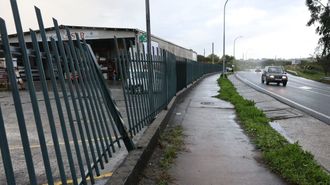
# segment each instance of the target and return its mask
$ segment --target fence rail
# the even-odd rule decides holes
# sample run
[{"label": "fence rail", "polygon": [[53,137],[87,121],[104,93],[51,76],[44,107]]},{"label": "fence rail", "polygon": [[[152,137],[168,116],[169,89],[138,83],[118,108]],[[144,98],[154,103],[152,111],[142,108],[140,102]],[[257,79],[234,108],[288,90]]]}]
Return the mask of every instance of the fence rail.
[{"label": "fence rail", "polygon": [[[0,58],[5,58],[6,67],[10,88],[9,92],[0,92],[0,145],[2,161],[0,163],[0,179],[0,183],[15,184],[58,184],[55,182],[78,184],[95,184],[95,176],[99,176],[115,152],[124,145],[127,151],[134,150],[134,143],[130,139],[150,125],[160,111],[164,109],[177,93],[207,73],[219,71],[220,66],[200,63],[194,61],[180,60],[173,54],[167,51],[156,48],[152,49],[150,60],[143,46],[128,40],[115,38],[117,54],[117,62],[119,66],[128,124],[124,123],[122,114],[113,98],[90,46],[76,32],[73,40],[69,29],[65,29],[68,40],[64,42],[56,19],[53,19],[55,31],[55,36],[47,38],[40,9],[35,9],[41,40],[39,44],[35,31],[30,29],[31,45],[25,42],[18,8],[15,0],[10,0],[14,17],[19,45],[10,45],[5,21],[0,17]],[[27,90],[20,91],[21,87],[16,76],[14,62],[24,63],[24,71]]]},{"label": "fence rail", "polygon": [[[117,52],[122,84],[126,106],[126,110],[128,118],[128,124],[130,135],[134,136],[146,126],[150,124],[158,113],[165,108],[170,101],[176,94],[178,92],[194,82],[205,74],[219,71],[222,67],[218,65],[205,64],[194,61],[186,60],[178,60],[176,56],[168,51],[152,47],[151,61],[147,60],[147,55],[146,50],[143,46],[137,43],[133,44],[125,39],[115,39],[115,41]],[[122,47],[118,48],[120,44]]]}]

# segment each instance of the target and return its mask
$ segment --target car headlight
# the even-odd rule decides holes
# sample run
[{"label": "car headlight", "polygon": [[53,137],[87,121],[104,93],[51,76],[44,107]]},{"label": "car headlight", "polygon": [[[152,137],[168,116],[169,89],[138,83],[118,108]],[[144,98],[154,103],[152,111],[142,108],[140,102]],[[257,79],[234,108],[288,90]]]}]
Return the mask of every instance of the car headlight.
[{"label": "car headlight", "polygon": [[287,79],[287,76],[282,76],[282,79]]},{"label": "car headlight", "polygon": [[271,78],[274,78],[274,76],[272,75],[268,76]]}]

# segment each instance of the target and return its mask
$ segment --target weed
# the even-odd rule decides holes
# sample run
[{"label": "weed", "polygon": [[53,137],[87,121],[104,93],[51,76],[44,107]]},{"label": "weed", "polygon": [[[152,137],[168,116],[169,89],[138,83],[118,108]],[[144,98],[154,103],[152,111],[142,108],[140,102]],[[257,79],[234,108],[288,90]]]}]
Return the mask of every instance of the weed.
[{"label": "weed", "polygon": [[170,167],[174,160],[177,156],[177,153],[182,149],[183,145],[183,130],[181,126],[177,126],[175,127],[170,129],[166,131],[161,135],[160,140],[160,144],[163,148],[164,153],[161,160],[160,161],[160,166],[162,169],[162,174],[159,178],[158,185],[166,185],[170,179],[170,177],[167,171]]},{"label": "weed", "polygon": [[330,183],[330,175],[321,168],[316,162],[311,154],[303,150],[297,143],[291,144],[268,124],[269,120],[262,111],[255,107],[254,102],[245,99],[237,93],[236,89],[228,79],[224,78],[219,78],[218,81],[220,88],[218,98],[231,102],[235,107],[239,120],[243,127],[257,147],[260,150],[265,161],[272,170],[278,173],[289,182],[294,184],[309,185],[320,184],[329,185]]}]

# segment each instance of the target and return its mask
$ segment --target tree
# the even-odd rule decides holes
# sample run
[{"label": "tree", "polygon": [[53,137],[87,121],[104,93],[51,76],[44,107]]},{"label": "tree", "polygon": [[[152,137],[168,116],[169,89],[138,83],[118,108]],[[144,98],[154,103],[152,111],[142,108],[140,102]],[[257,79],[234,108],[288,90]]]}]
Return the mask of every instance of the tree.
[{"label": "tree", "polygon": [[206,58],[202,55],[197,55],[197,61],[200,62],[206,62]]},{"label": "tree", "polygon": [[306,0],[306,4],[311,14],[311,17],[306,26],[317,25],[316,30],[316,34],[320,35],[319,44],[319,51],[320,53],[316,56],[318,62],[320,62],[323,68],[326,75],[330,70],[330,10],[329,3],[326,5],[322,4],[319,0]]},{"label": "tree", "polygon": [[[225,55],[225,58],[226,66],[232,67],[233,63],[234,65],[235,58],[233,56]],[[219,60],[223,61],[223,57]]]},{"label": "tree", "polygon": [[211,55],[209,55],[206,57],[205,57],[202,55],[197,55],[197,61],[207,63],[212,63],[212,55],[214,56],[214,62],[215,64],[220,62],[218,61],[220,60],[218,56],[214,54],[209,54]]},{"label": "tree", "polygon": [[206,58],[209,63],[212,63],[212,57],[213,55],[214,63],[219,63],[219,56],[218,56],[215,54],[211,54],[206,57],[208,58]]}]

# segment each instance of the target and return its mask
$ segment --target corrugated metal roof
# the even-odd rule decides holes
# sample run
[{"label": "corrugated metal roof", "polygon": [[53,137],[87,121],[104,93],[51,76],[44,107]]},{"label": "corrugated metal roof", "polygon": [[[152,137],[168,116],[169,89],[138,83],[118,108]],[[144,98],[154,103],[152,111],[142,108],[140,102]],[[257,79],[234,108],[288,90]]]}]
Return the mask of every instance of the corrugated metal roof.
[{"label": "corrugated metal roof", "polygon": [[[59,25],[59,28],[62,29],[66,28],[66,27],[70,29],[88,29],[101,30],[118,31],[125,31],[138,32],[142,32],[143,34],[143,31],[133,28],[120,28],[102,27],[97,27],[81,26],[63,25]],[[44,31],[53,31],[55,30],[54,27],[49,27],[44,29],[46,30]],[[12,34],[8,35],[9,38],[16,37],[17,37],[17,34]],[[28,31],[24,32],[24,35],[29,35],[30,33],[31,32]],[[39,30],[33,30],[37,33],[39,33],[41,31]]]},{"label": "corrugated metal roof", "polygon": [[[59,25],[59,28],[62,29],[66,28],[66,27],[70,29],[82,29],[82,30],[86,29],[101,30],[118,31],[125,31],[137,33],[145,33],[147,32],[134,28],[122,28],[104,27],[100,27],[82,26],[64,25]],[[178,47],[183,49],[192,51],[196,53],[198,53],[192,50],[193,49],[188,49],[173,43],[165,40],[159,37],[152,35],[152,37],[163,41],[167,43]],[[46,30],[44,31],[53,31],[55,30],[54,27],[49,27],[44,29]],[[17,37],[17,34],[12,34],[8,35],[9,38],[13,38]],[[29,35],[30,33],[31,32],[28,31],[24,32],[24,35]],[[33,30],[37,33],[39,33],[41,31],[39,30]]]}]

